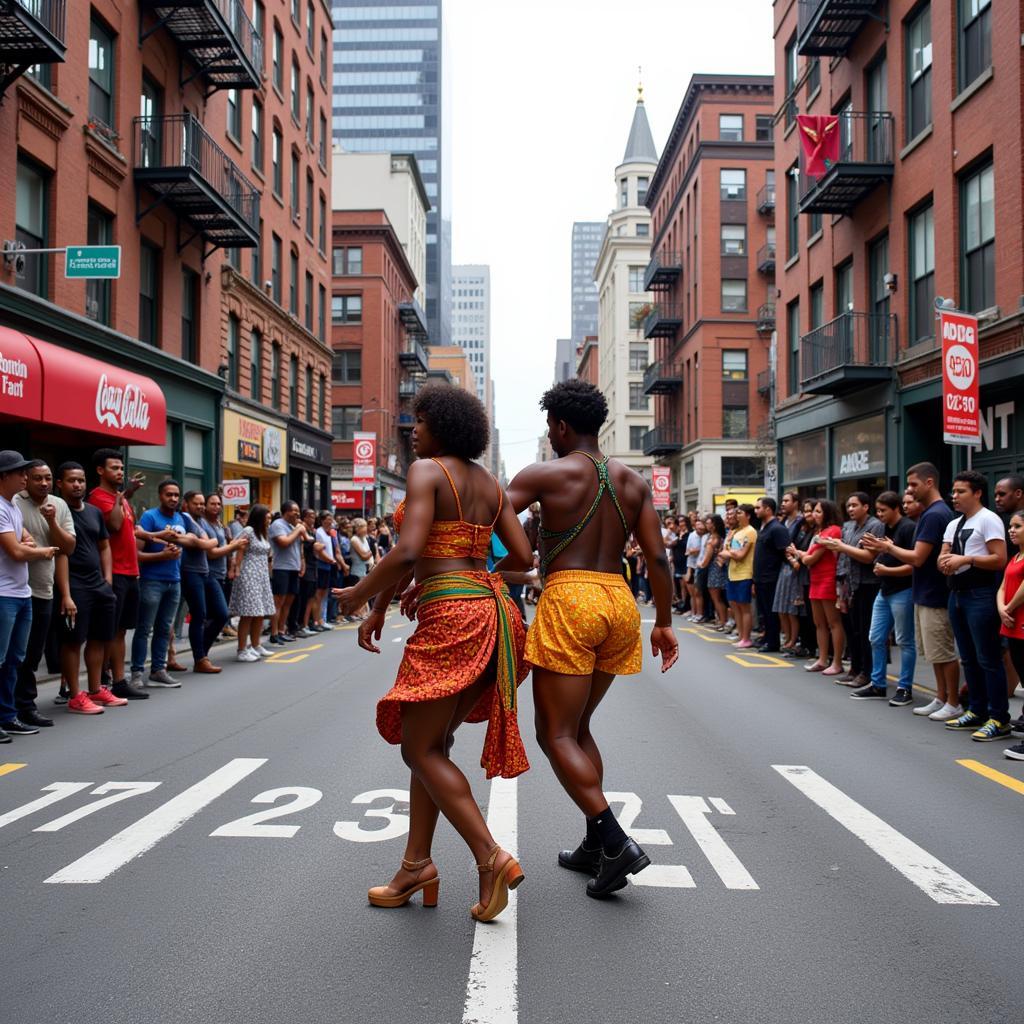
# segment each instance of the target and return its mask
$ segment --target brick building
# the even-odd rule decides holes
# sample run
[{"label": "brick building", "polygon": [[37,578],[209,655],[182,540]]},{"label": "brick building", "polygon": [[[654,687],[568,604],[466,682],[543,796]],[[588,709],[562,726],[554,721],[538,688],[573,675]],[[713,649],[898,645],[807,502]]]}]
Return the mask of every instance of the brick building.
[{"label": "brick building", "polygon": [[[332,393],[333,485],[338,505],[383,513],[392,512],[404,495],[406,469],[412,458],[409,436],[413,425],[411,402],[429,366],[425,342],[427,326],[425,313],[414,297],[418,284],[400,238],[383,210],[334,210],[332,228],[333,274],[331,308],[333,359]],[[352,494],[363,487],[353,481],[353,434],[362,431],[376,434],[377,465],[374,497],[360,493],[356,504]]]},{"label": "brick building", "polygon": [[728,495],[751,496],[763,490],[768,440],[769,340],[773,324],[775,246],[772,138],[772,80],[769,76],[695,75],[691,80],[647,193],[646,204],[652,213],[651,258],[644,275],[643,290],[657,293],[649,308],[636,312],[646,338],[656,338],[654,358],[644,377],[644,392],[655,397],[655,427],[644,436],[643,452],[672,467],[672,499],[681,510],[718,508]]},{"label": "brick building", "polygon": [[[274,405],[274,352],[286,376],[292,355],[298,359],[298,419],[308,426],[309,395],[304,390],[311,368],[314,388],[329,370],[328,348],[260,286],[273,258],[272,232],[280,236],[283,254],[297,244],[302,268],[327,290],[326,255],[307,242],[305,210],[289,229],[264,184],[273,172],[272,127],[275,123],[314,177],[315,194],[328,192],[330,148],[326,130],[321,160],[306,141],[311,84],[314,128],[329,109],[330,8],[321,0],[303,5],[301,33],[284,1],[230,0],[48,3],[7,5],[0,14],[0,61],[8,72],[0,115],[0,139],[14,186],[0,197],[0,235],[31,249],[106,243],[122,247],[119,279],[78,281],[65,276],[62,253],[6,259],[0,271],[0,325],[6,328],[2,355],[25,367],[29,405],[0,402],[0,418],[11,420],[10,442],[50,459],[86,454],[101,441],[126,444],[129,463],[149,476],[138,502],[154,501],[156,482],[170,472],[190,486],[208,489],[223,477],[254,479],[254,495],[275,505],[288,493],[289,391]],[[75,401],[61,401],[52,388],[52,363],[75,367]],[[272,77],[285,63],[298,68],[300,129],[291,118],[291,79]],[[266,346],[255,359],[263,379],[252,386],[253,330],[259,330]],[[133,401],[141,413],[102,408],[104,394],[110,403]],[[313,477],[300,476],[303,501]]]},{"label": "brick building", "polygon": [[[940,353],[935,336],[934,299],[941,296],[980,316],[980,366],[983,446],[972,462],[993,477],[1024,467],[1024,420],[1018,407],[1024,383],[1024,216],[1022,212],[1022,5],[971,0],[842,4],[821,0],[775,2],[775,148],[782,238],[780,253],[776,422],[780,484],[813,495],[844,497],[855,488],[874,492],[899,483],[907,466],[924,458],[938,463],[945,480],[966,462],[967,452],[942,444]],[[825,169],[809,167],[801,146],[798,115],[835,116],[839,157]]]}]

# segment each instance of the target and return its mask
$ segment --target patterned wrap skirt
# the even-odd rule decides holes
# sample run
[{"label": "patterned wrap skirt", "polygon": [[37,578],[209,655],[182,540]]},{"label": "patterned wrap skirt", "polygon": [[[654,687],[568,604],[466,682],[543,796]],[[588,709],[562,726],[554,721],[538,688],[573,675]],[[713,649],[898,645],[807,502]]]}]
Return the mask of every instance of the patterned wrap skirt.
[{"label": "patterned wrap skirt", "polygon": [[777,613],[800,616],[807,615],[810,610],[805,599],[804,571],[794,571],[790,565],[784,565],[780,571],[772,611]]},{"label": "patterned wrap skirt", "polygon": [[480,762],[488,779],[498,775],[510,779],[528,770],[529,764],[518,727],[516,691],[530,671],[523,657],[526,630],[501,576],[481,571],[460,571],[431,577],[422,584],[417,612],[417,628],[407,642],[394,687],[378,702],[376,716],[378,732],[388,743],[399,744],[402,738],[401,703],[443,699],[464,691],[489,672],[494,672],[494,681],[481,696],[465,721],[488,723]]}]

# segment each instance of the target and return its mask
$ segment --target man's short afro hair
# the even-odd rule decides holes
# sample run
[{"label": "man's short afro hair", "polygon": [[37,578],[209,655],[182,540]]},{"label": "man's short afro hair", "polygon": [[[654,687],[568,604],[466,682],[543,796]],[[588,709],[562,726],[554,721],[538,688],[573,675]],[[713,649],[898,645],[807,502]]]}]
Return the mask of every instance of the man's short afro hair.
[{"label": "man's short afro hair", "polygon": [[489,441],[490,430],[485,408],[476,395],[459,387],[444,383],[427,384],[418,394],[414,406],[414,413],[425,421],[431,434],[441,447],[444,453],[470,460],[479,458],[486,451]]},{"label": "man's short afro hair", "polygon": [[591,383],[575,378],[558,383],[543,394],[540,403],[541,409],[548,412],[556,420],[563,420],[580,435],[596,436],[608,416],[608,406],[604,394]]}]

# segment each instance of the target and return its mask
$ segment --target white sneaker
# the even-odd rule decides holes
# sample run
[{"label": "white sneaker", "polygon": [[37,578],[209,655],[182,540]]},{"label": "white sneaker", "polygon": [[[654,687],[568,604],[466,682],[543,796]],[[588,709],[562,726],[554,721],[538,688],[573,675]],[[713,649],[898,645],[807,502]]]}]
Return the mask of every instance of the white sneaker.
[{"label": "white sneaker", "polygon": [[945,706],[944,702],[936,698],[927,704],[913,709],[913,714],[921,716],[930,716],[934,713],[940,710]]},{"label": "white sneaker", "polygon": [[256,654],[257,658],[261,658],[270,657],[273,653],[261,644],[254,648],[249,648]]},{"label": "white sneaker", "polygon": [[260,660],[259,658],[251,648],[247,648],[236,653],[236,661],[245,663],[249,663]]},{"label": "white sneaker", "polygon": [[307,628],[303,627],[294,635],[304,638],[310,638],[316,636],[315,631],[312,631]]},{"label": "white sneaker", "polygon": [[934,712],[928,716],[930,720],[944,722],[959,717],[964,713],[963,709],[960,705],[955,706],[945,703],[942,708]]}]

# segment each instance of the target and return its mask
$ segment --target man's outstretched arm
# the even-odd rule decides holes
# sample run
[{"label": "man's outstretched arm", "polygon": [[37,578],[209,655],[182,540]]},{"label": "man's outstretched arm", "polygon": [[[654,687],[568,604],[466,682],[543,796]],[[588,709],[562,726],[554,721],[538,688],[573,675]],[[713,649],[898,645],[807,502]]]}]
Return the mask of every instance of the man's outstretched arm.
[{"label": "man's outstretched arm", "polygon": [[544,489],[544,484],[547,468],[544,464],[534,464],[523,469],[516,475],[508,486],[506,494],[517,515],[534,503],[540,500]]}]

